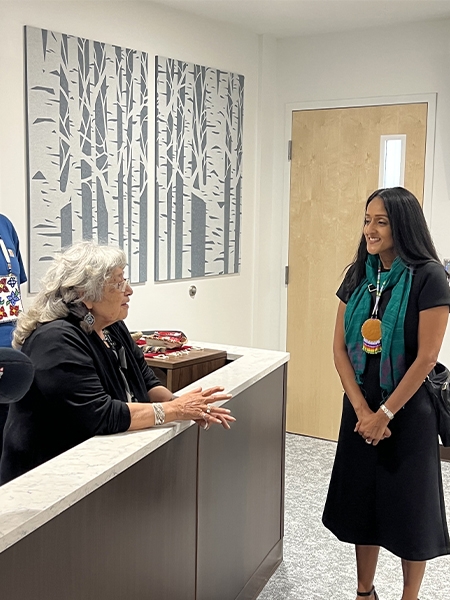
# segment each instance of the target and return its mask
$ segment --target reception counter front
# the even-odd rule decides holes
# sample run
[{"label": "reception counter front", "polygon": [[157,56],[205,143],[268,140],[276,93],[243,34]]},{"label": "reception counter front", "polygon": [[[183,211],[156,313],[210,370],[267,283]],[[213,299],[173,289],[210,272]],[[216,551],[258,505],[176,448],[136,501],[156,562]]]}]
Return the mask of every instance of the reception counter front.
[{"label": "reception counter front", "polygon": [[283,524],[286,373],[288,353],[223,346],[207,343],[202,346],[227,351],[228,364],[188,387],[221,385],[234,397],[225,403],[237,420],[229,432],[217,426],[205,431],[194,424],[185,422],[136,432],[93,438],[0,488],[0,598],[10,600],[240,600],[255,598],[282,559]]}]

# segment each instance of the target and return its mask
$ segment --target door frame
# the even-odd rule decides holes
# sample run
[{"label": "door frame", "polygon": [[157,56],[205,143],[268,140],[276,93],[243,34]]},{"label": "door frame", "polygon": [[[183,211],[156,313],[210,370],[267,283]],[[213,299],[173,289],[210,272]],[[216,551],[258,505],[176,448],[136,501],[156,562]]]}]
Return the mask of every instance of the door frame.
[{"label": "door frame", "polygon": [[[423,94],[416,94],[392,96],[370,97],[365,98],[301,102],[289,103],[285,105],[285,121],[284,148],[288,148],[289,142],[292,138],[292,122],[293,112],[307,110],[363,107],[399,104],[428,103],[427,118],[426,150],[425,159],[423,209],[425,218],[429,226],[431,225],[435,146],[437,93],[425,93]],[[283,245],[281,255],[282,263],[280,267],[283,272],[288,263],[289,243],[290,187],[290,174],[291,164],[290,160],[285,160],[282,209],[282,241]],[[287,285],[283,285],[282,298],[280,305],[280,348],[286,349],[288,316],[287,305]]]}]

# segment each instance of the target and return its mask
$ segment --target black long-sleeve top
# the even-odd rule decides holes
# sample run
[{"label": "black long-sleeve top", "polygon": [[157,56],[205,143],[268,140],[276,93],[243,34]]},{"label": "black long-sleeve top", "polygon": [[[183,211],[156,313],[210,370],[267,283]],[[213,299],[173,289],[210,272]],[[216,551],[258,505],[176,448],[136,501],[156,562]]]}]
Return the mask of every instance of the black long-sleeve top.
[{"label": "black long-sleeve top", "polygon": [[[0,468],[0,480],[2,484],[20,475],[95,435],[123,432],[129,428],[131,420],[124,383],[115,354],[104,343],[96,333],[86,334],[79,326],[77,319],[69,317],[40,325],[24,343],[22,350],[32,360],[35,370],[34,381],[29,391],[21,401],[11,406],[5,428],[2,458]],[[142,353],[132,339],[123,322],[118,322],[107,328],[116,346],[124,348],[127,363],[126,377],[131,391],[137,402],[149,402],[148,391],[161,384],[146,363]]]}]

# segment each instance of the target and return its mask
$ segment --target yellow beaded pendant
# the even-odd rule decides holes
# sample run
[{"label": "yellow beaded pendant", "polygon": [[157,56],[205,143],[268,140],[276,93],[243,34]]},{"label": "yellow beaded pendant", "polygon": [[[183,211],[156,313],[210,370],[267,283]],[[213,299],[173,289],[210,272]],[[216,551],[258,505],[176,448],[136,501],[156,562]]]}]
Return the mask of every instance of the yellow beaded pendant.
[{"label": "yellow beaded pendant", "polygon": [[377,318],[372,317],[364,322],[361,328],[361,333],[363,337],[363,349],[365,353],[372,354],[376,354],[380,353],[382,349],[381,340],[381,321]]}]

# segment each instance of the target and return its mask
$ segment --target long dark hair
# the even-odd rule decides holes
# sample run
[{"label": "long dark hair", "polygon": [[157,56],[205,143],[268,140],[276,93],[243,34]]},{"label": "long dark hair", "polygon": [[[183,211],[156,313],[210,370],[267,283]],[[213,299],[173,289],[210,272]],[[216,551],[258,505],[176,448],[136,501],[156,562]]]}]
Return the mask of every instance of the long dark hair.
[{"label": "long dark hair", "polygon": [[[395,251],[405,264],[413,266],[423,264],[430,261],[440,262],[428,227],[421,207],[416,197],[403,187],[378,189],[371,194],[367,200],[365,206],[366,211],[369,204],[374,198],[378,197],[382,199],[390,222]],[[362,233],[361,240],[353,261],[349,266],[346,276],[349,288],[352,292],[365,277],[365,265],[367,257],[367,245],[364,233]]]}]

